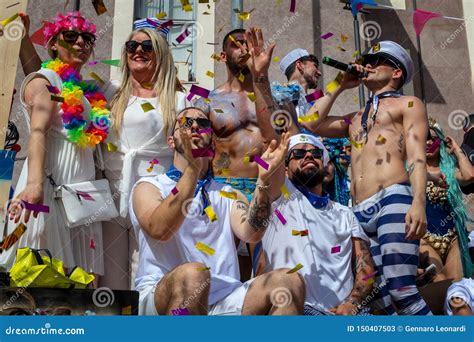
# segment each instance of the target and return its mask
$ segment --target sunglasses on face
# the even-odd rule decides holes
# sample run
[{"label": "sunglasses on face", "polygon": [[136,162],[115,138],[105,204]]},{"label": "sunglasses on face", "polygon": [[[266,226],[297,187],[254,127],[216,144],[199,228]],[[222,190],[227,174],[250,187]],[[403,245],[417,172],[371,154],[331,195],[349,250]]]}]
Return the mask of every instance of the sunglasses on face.
[{"label": "sunglasses on face", "polygon": [[314,159],[322,159],[323,155],[323,151],[319,149],[315,148],[317,149],[304,150],[306,149],[293,149],[290,153],[289,159],[296,159],[298,160],[303,158],[306,156],[307,152],[311,152],[310,153]]},{"label": "sunglasses on face", "polygon": [[71,44],[75,44],[79,36],[81,36],[83,41],[87,45],[94,45],[96,40],[96,36],[92,34],[87,32],[67,31],[63,31],[62,33],[63,39],[66,43]]},{"label": "sunglasses on face", "polygon": [[181,126],[187,128],[191,128],[194,122],[196,122],[199,128],[203,129],[212,127],[211,126],[211,122],[209,119],[205,118],[197,118],[185,117],[180,118],[182,119],[176,120],[181,122]]},{"label": "sunglasses on face", "polygon": [[148,53],[153,51],[153,47],[152,42],[151,40],[146,40],[142,42],[138,42],[134,40],[130,40],[125,43],[126,52],[129,53],[135,53],[139,45],[140,46],[141,46],[143,51]]},{"label": "sunglasses on face", "polygon": [[383,57],[377,57],[373,58],[367,58],[363,61],[362,65],[365,67],[368,63],[369,64],[373,67],[376,67],[382,65],[388,65],[393,68],[395,69],[399,69],[399,66],[394,62],[391,59]]}]

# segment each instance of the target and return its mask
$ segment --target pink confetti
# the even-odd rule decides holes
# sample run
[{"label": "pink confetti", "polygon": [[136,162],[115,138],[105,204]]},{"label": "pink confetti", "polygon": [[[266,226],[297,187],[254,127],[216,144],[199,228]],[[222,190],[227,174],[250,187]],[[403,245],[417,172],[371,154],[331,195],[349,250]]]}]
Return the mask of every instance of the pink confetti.
[{"label": "pink confetti", "polygon": [[352,123],[351,119],[347,117],[345,117],[344,120],[345,123],[349,125],[353,124]]},{"label": "pink confetti", "polygon": [[293,13],[295,12],[296,4],[296,0],[291,0],[290,7],[290,12]]},{"label": "pink confetti", "polygon": [[330,32],[329,32],[325,34],[320,37],[325,40],[333,36],[334,36],[334,34]]},{"label": "pink confetti", "polygon": [[92,62],[88,62],[89,67],[90,66],[95,65],[99,62],[97,61],[90,61]]},{"label": "pink confetti", "polygon": [[188,101],[192,101],[193,98],[195,94],[191,93],[189,93],[186,98]]},{"label": "pink confetti", "polygon": [[211,92],[207,89],[193,84],[189,90],[190,94],[194,94],[200,96],[204,98],[208,98],[210,93]]},{"label": "pink confetti", "polygon": [[167,21],[161,24],[160,27],[161,28],[163,29],[173,25],[173,20],[168,20],[170,21]]},{"label": "pink confetti", "polygon": [[197,132],[200,134],[212,134],[213,131],[212,128],[205,128],[207,129],[202,129]]},{"label": "pink confetti", "polygon": [[341,248],[340,244],[339,246],[335,246],[331,248],[331,254],[339,253],[341,249]]},{"label": "pink confetti", "polygon": [[49,213],[49,206],[40,204],[32,204],[22,200],[22,204],[25,209],[36,212],[40,212]]},{"label": "pink confetti", "polygon": [[60,90],[57,87],[49,85],[46,85],[47,88],[50,93],[55,94],[60,94]]},{"label": "pink confetti", "polygon": [[378,272],[379,271],[375,271],[363,277],[362,280],[365,281],[369,279],[374,277]]},{"label": "pink confetti", "polygon": [[287,221],[286,220],[279,210],[278,209],[274,209],[276,210],[274,211],[276,215],[283,225],[285,225]]},{"label": "pink confetti", "polygon": [[188,315],[190,314],[188,309],[186,308],[180,308],[176,309],[172,309],[171,312],[173,316]]},{"label": "pink confetti", "polygon": [[177,188],[175,186],[171,191],[173,195],[175,195],[179,192]]},{"label": "pink confetti", "polygon": [[152,164],[159,164],[159,161],[156,159],[154,159],[149,162]]},{"label": "pink confetti", "polygon": [[95,249],[95,244],[93,239],[91,237],[90,242],[90,247],[91,249]]},{"label": "pink confetti", "polygon": [[214,150],[211,148],[200,148],[196,149],[192,149],[191,151],[193,156],[193,158],[206,157],[213,157],[215,154]]},{"label": "pink confetti", "polygon": [[188,37],[189,36],[191,32],[187,29],[185,29],[176,39],[177,42],[180,43],[186,39],[186,37]]},{"label": "pink confetti", "polygon": [[269,166],[268,163],[265,162],[260,156],[256,155],[254,156],[253,157],[253,161],[257,163],[266,170],[268,170]]},{"label": "pink confetti", "polygon": [[316,100],[324,96],[323,92],[320,90],[318,90],[314,92],[313,93],[306,96],[305,97],[305,98],[307,102],[311,102]]},{"label": "pink confetti", "polygon": [[89,193],[81,191],[77,191],[76,189],[77,196],[78,195],[84,199],[86,200],[95,201],[95,200]]}]

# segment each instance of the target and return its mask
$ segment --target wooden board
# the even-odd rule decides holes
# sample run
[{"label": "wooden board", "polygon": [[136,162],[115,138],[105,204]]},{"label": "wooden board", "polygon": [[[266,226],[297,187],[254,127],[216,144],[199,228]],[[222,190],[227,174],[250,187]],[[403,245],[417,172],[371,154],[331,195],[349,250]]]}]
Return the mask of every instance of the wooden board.
[{"label": "wooden board", "polygon": [[[3,36],[0,36],[0,75],[1,79],[0,86],[0,151],[4,146],[6,135],[9,115],[10,115],[11,102],[15,81],[20,48],[23,31],[20,17],[3,28]],[[27,0],[0,0],[0,21],[4,20],[19,12],[26,12],[27,6]],[[8,199],[11,181],[0,181],[0,226],[3,226],[3,220],[5,215],[4,210],[4,206]]]}]

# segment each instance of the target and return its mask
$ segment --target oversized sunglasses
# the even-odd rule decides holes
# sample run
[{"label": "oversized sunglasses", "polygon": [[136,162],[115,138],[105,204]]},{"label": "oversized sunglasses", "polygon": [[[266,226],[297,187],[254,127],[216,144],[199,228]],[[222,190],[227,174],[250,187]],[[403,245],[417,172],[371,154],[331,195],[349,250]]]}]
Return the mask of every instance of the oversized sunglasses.
[{"label": "oversized sunglasses", "polygon": [[83,41],[87,45],[94,45],[96,40],[96,36],[92,34],[87,32],[79,32],[70,30],[68,31],[63,31],[62,33],[63,39],[66,43],[71,44],[75,44],[79,36],[81,36]]},{"label": "oversized sunglasses", "polygon": [[308,151],[310,153],[314,159],[322,159],[323,155],[323,151],[320,149],[314,148],[316,149],[308,149],[310,150],[302,149],[295,149],[291,150],[289,157],[289,159],[296,159],[298,160],[304,158]]},{"label": "oversized sunglasses", "polygon": [[140,46],[141,46],[143,51],[148,53],[153,51],[153,45],[151,40],[147,40],[140,42],[138,42],[134,40],[130,40],[125,43],[125,48],[127,53],[135,53],[139,45]]},{"label": "oversized sunglasses", "polygon": [[362,65],[365,67],[369,63],[372,67],[376,67],[385,64],[396,69],[400,69],[400,66],[390,58],[380,56],[376,56],[374,57],[367,57],[363,60]]},{"label": "oversized sunglasses", "polygon": [[212,123],[209,119],[205,118],[195,118],[187,117],[183,117],[178,120],[176,120],[181,122],[181,126],[188,128],[191,128],[194,122],[196,122],[199,127],[200,128],[204,129],[206,128],[210,128]]}]

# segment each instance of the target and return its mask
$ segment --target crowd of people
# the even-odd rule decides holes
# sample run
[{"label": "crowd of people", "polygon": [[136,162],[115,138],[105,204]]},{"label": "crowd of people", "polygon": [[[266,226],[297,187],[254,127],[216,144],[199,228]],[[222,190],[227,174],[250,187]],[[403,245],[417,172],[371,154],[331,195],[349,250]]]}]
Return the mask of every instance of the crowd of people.
[{"label": "crowd of people", "polygon": [[[8,208],[8,235],[23,221],[27,229],[13,246],[0,254],[0,266],[7,272],[13,264],[18,247],[47,249],[68,268],[79,266],[96,276],[94,286],[138,290],[140,315],[192,314],[197,315],[429,315],[433,313],[418,288],[446,280],[454,282],[443,296],[446,314],[472,314],[474,288],[468,224],[471,220],[466,209],[473,184],[474,114],[466,118],[464,142],[460,146],[430,117],[420,98],[402,95],[401,88],[411,80],[415,72],[413,62],[406,50],[394,41],[377,41],[354,66],[359,74],[341,73],[331,91],[311,97],[321,75],[319,59],[302,48],[293,50],[279,62],[288,84],[270,83],[268,72],[275,43],[265,47],[261,28],[235,29],[224,36],[220,59],[226,66],[226,82],[193,102],[178,80],[166,34],[156,19],[137,20],[121,54],[122,79],[103,82],[83,81],[79,73],[94,52],[96,26],[77,11],[58,16],[43,30],[50,60],[41,63],[27,34],[23,40],[20,55],[26,76],[19,92],[20,100],[30,132],[26,160]],[[112,220],[85,224],[69,228],[54,193],[58,185],[91,181],[101,177],[108,179],[119,215]],[[329,115],[340,93],[364,85],[371,95],[364,109],[344,115]],[[33,212],[25,203],[48,205],[49,214]],[[53,100],[51,88],[63,101]]]}]

